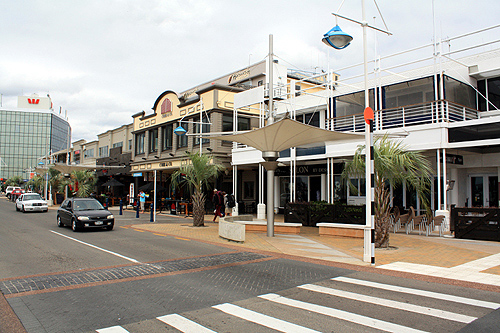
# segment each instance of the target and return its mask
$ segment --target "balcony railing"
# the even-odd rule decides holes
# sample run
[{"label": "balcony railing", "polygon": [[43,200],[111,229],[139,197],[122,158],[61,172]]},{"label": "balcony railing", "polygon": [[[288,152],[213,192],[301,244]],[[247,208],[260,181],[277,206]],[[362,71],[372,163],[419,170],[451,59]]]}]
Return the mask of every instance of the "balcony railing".
[{"label": "balcony railing", "polygon": [[[470,108],[445,100],[440,100],[428,103],[424,103],[389,109],[380,110],[375,112],[375,130],[383,130],[418,125],[446,122],[454,122],[478,119],[480,118],[480,111]],[[355,114],[355,115],[332,118],[326,120],[326,128],[331,130],[340,131],[364,132],[365,126],[364,118],[363,114]]]}]

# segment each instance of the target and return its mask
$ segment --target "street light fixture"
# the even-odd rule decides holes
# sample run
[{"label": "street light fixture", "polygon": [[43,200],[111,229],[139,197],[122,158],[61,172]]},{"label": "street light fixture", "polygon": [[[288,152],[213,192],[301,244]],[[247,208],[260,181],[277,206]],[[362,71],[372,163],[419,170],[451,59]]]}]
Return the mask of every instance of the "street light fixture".
[{"label": "street light fixture", "polygon": [[[362,0],[362,20],[361,22],[333,13],[333,15],[361,25],[363,29],[364,79],[365,109],[364,115],[366,123],[365,126],[365,159],[366,199],[366,225],[364,231],[364,252],[363,261],[370,262],[373,266],[375,263],[374,234],[374,216],[372,211],[374,203],[374,190],[373,185],[374,177],[373,144],[373,126],[374,116],[373,111],[369,105],[368,73],[367,66],[368,62],[367,57],[367,27],[392,35],[389,31],[384,30],[371,26],[366,22],[365,15],[365,1]],[[325,34],[322,40],[324,43],[336,49],[342,49],[348,46],[353,38],[349,35],[341,30],[339,26],[337,25]]]}]

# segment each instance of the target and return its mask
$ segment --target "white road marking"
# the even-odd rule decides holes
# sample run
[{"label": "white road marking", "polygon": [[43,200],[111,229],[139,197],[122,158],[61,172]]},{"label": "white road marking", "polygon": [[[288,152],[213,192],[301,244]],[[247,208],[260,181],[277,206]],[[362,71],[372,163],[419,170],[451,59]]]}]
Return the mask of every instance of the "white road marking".
[{"label": "white road marking", "polygon": [[123,327],[119,326],[114,326],[112,327],[105,328],[97,330],[96,331],[96,332],[101,333],[129,333],[129,331],[125,330]]},{"label": "white road marking", "polygon": [[188,319],[177,314],[168,315],[157,317],[157,319],[173,327],[182,332],[203,333],[215,333],[215,331],[209,329],[195,322]]},{"label": "white road marking", "polygon": [[331,280],[371,287],[386,290],[410,294],[454,302],[469,305],[493,309],[497,309],[500,308],[500,304],[492,302],[484,301],[473,299],[457,296],[422,290],[386,284],[362,280],[345,277],[337,277],[331,279]]},{"label": "white road marking", "polygon": [[268,327],[281,332],[300,333],[298,332],[315,333],[319,333],[318,331],[314,330],[298,325],[279,319],[275,318],[250,310],[228,303],[217,305],[212,307],[226,313],[258,324],[264,326]]},{"label": "white road marking", "polygon": [[259,297],[270,301],[318,313],[332,317],[348,321],[365,326],[389,332],[426,332],[423,331],[396,324],[360,315],[344,311],[323,306],[291,299],[275,294],[267,294],[259,296]]},{"label": "white road marking", "polygon": [[345,291],[311,284],[308,284],[297,287],[299,288],[330,295],[354,300],[378,305],[425,315],[465,323],[469,323],[477,319],[477,317],[468,316],[433,308],[427,307],[391,300]]},{"label": "white road marking", "polygon": [[79,240],[65,235],[54,231],[50,230],[50,232],[63,237],[74,241],[93,248],[99,250],[116,256],[129,261],[136,263],[140,263],[140,262],[132,258],[127,257],[122,255],[115,252],[110,251],[96,246],[89,243],[84,242]]}]

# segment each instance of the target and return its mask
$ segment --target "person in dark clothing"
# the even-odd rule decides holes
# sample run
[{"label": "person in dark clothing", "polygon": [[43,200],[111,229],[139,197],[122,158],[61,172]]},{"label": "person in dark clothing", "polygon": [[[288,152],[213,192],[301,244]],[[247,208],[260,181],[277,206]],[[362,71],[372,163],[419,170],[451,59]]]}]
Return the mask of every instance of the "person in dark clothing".
[{"label": "person in dark clothing", "polygon": [[224,198],[222,192],[218,191],[216,190],[218,189],[214,189],[212,202],[213,202],[215,208],[213,222],[215,222],[218,216],[219,217],[223,217],[224,207]]}]

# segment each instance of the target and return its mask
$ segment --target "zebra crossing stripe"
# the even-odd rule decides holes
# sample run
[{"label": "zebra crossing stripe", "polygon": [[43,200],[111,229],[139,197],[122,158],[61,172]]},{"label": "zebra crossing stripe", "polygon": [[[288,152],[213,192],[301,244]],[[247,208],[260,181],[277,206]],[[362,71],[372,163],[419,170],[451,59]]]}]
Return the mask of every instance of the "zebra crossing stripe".
[{"label": "zebra crossing stripe", "polygon": [[448,301],[485,308],[496,309],[500,308],[500,304],[492,302],[484,301],[457,296],[422,290],[398,286],[368,281],[345,277],[337,277],[330,280],[354,284],[363,286],[372,287],[385,290],[398,292],[421,296]]},{"label": "zebra crossing stripe", "polygon": [[120,326],[114,326],[106,328],[96,330],[96,332],[101,333],[128,333],[130,332]]},{"label": "zebra crossing stripe", "polygon": [[226,313],[260,325],[268,327],[281,332],[300,333],[300,332],[309,333],[319,333],[319,331],[314,330],[279,319],[272,317],[250,310],[228,303],[217,305],[212,307]]},{"label": "zebra crossing stripe", "polygon": [[291,299],[275,294],[267,294],[259,296],[259,297],[273,302],[305,310],[314,312],[336,318],[348,321],[365,326],[389,332],[396,332],[400,333],[411,332],[426,332],[423,331],[400,325],[352,313],[328,307]]},{"label": "zebra crossing stripe", "polygon": [[173,327],[182,332],[203,333],[215,333],[215,331],[209,329],[191,320],[181,316],[177,314],[171,314],[157,317],[157,319]]},{"label": "zebra crossing stripe", "polygon": [[469,323],[477,319],[477,317],[468,316],[442,310],[396,301],[345,291],[325,287],[311,284],[308,284],[297,287],[299,288],[330,295],[354,300],[378,305],[397,309],[439,318],[450,320],[463,323]]}]

